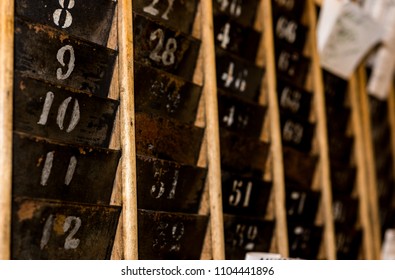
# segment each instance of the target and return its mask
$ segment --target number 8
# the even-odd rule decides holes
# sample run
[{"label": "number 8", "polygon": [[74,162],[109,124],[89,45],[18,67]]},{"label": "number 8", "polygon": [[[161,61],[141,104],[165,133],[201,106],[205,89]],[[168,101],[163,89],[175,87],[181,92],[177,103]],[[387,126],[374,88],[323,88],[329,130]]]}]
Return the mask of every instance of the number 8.
[{"label": "number 8", "polygon": [[62,9],[57,9],[53,14],[53,19],[54,23],[58,26],[60,26],[60,19],[63,11],[67,12],[66,13],[66,16],[64,24],[60,27],[63,28],[65,28],[64,29],[69,27],[72,25],[72,21],[73,19],[71,13],[67,10],[74,8],[75,4],[75,0],[69,0],[69,2],[67,8],[66,8],[64,4],[65,0],[59,0],[59,3]]}]

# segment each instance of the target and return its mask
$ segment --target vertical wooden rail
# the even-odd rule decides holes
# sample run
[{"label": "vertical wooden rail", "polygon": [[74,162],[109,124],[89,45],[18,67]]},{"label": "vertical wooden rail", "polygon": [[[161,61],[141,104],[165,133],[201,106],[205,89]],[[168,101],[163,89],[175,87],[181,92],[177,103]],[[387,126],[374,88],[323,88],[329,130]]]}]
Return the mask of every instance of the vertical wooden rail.
[{"label": "vertical wooden rail", "polygon": [[122,202],[123,242],[124,258],[127,260],[134,260],[138,259],[138,223],[137,200],[136,163],[135,130],[134,97],[134,68],[133,61],[134,57],[133,52],[133,25],[132,0],[121,0],[118,4],[118,27],[119,49],[119,79],[120,101],[120,121],[121,139],[122,157],[121,161],[122,171]]},{"label": "vertical wooden rail", "polygon": [[264,45],[266,56],[266,73],[267,77],[269,112],[270,124],[271,150],[273,161],[273,186],[275,203],[276,237],[278,248],[278,252],[285,258],[289,257],[288,235],[287,228],[287,224],[285,204],[285,187],[283,163],[283,155],[281,135],[280,118],[279,108],[277,96],[276,79],[276,71],[274,45],[273,25],[271,0],[262,0],[261,6],[262,10],[264,31]]},{"label": "vertical wooden rail", "polygon": [[359,93],[361,112],[364,126],[363,128],[364,137],[365,163],[367,167],[366,171],[367,171],[368,186],[370,215],[370,221],[372,229],[373,245],[373,259],[379,259],[381,254],[381,231],[377,190],[376,170],[375,165],[373,142],[371,130],[370,112],[369,107],[368,95],[366,89],[366,74],[364,64],[362,64],[358,69]]},{"label": "vertical wooden rail", "polygon": [[308,17],[310,30],[311,51],[314,97],[317,119],[317,136],[320,154],[320,164],[319,162],[322,193],[322,197],[324,220],[324,239],[327,259],[331,260],[336,259],[336,251],[334,227],[332,207],[332,195],[330,175],[330,166],[328,142],[327,123],[326,116],[325,95],[323,85],[322,71],[317,46],[316,23],[316,13],[314,0],[307,0]]},{"label": "vertical wooden rail", "polygon": [[1,0],[0,5],[0,167],[0,181],[1,179],[0,188],[0,259],[5,260],[10,259],[11,217],[12,176],[12,113],[13,103],[12,99],[13,91],[13,56],[14,34],[14,0]]},{"label": "vertical wooden rail", "polygon": [[363,230],[363,243],[365,255],[364,258],[369,260],[374,259],[372,230],[369,217],[369,203],[367,169],[365,162],[365,156],[364,158],[365,150],[363,140],[363,118],[361,114],[359,103],[359,89],[356,74],[354,74],[350,80],[349,92],[352,115],[352,124],[354,131],[356,164],[357,172],[357,183],[359,198],[359,208],[361,223]]},{"label": "vertical wooden rail", "polygon": [[210,218],[212,249],[212,255],[214,260],[221,260],[225,259],[224,231],[222,201],[221,176],[220,154],[219,133],[218,110],[216,75],[215,51],[213,25],[213,19],[212,0],[201,0],[202,21],[201,19],[202,36],[204,83],[203,89],[205,102],[206,118],[207,155],[208,169],[208,177],[210,204]]}]

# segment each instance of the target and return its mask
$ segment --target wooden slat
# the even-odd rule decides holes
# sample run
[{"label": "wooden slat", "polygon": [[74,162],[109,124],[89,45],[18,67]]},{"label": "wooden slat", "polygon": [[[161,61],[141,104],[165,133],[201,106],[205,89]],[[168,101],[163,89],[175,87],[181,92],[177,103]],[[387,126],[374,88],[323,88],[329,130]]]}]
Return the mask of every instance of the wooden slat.
[{"label": "wooden slat", "polygon": [[320,64],[320,60],[317,47],[316,24],[317,24],[314,0],[307,0],[307,5],[310,34],[313,82],[314,92],[314,99],[316,111],[317,121],[316,127],[320,157],[320,162],[319,164],[321,180],[322,202],[323,206],[324,222],[324,239],[327,259],[331,260],[336,258],[336,252],[334,228],[332,208],[332,196],[330,174],[330,168],[328,140],[325,99],[323,84],[322,72]]},{"label": "wooden slat", "polygon": [[381,252],[381,230],[378,204],[377,183],[373,142],[371,127],[369,104],[368,96],[366,88],[366,74],[364,64],[362,64],[358,69],[359,94],[363,127],[363,133],[365,157],[365,163],[367,167],[368,191],[370,213],[369,217],[371,222],[373,242],[373,259],[379,259]]},{"label": "wooden slat", "polygon": [[221,170],[220,161],[219,129],[216,72],[214,41],[212,0],[201,0],[201,19],[202,37],[204,86],[203,91],[205,103],[206,121],[206,138],[207,144],[208,181],[210,201],[210,220],[211,232],[212,254],[214,260],[222,260],[225,258],[224,229],[222,206]]},{"label": "wooden slat", "polygon": [[274,201],[276,226],[275,231],[275,237],[277,241],[278,252],[284,257],[288,257],[289,255],[287,225],[285,203],[285,188],[283,164],[283,156],[281,134],[280,116],[277,96],[276,81],[276,72],[274,46],[273,24],[272,13],[271,0],[262,0],[261,11],[264,28],[264,46],[266,53],[266,69],[268,93],[269,112],[270,124],[270,131],[271,151],[272,157]]},{"label": "wooden slat", "polygon": [[127,260],[134,260],[138,259],[138,233],[137,229],[138,225],[137,198],[136,163],[135,130],[134,97],[134,88],[133,84],[134,80],[133,49],[133,31],[132,8],[132,1],[128,0],[122,0],[118,2],[118,26],[119,48],[119,80],[120,102],[120,121],[121,139],[122,157],[121,161],[122,173],[122,212],[123,234],[123,242],[124,258]]},{"label": "wooden slat", "polygon": [[2,0],[0,3],[0,167],[1,165],[0,177],[0,259],[10,259],[10,246],[11,224],[11,204],[12,182],[12,113],[13,103],[12,99],[13,93],[13,55],[14,33],[14,0]]}]

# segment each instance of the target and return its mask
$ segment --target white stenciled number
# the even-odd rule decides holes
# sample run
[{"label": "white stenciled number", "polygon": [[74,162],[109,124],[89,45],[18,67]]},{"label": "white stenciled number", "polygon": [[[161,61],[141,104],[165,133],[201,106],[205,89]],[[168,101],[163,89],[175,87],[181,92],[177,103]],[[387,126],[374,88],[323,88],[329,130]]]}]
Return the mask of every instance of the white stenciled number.
[{"label": "white stenciled number", "polygon": [[284,87],[284,89],[282,90],[280,103],[283,108],[286,108],[290,110],[295,113],[296,112],[299,110],[300,106],[300,102],[302,95],[299,91],[293,91],[288,87]]},{"label": "white stenciled number", "polygon": [[298,25],[293,21],[289,21],[285,18],[284,17],[280,17],[277,22],[276,29],[276,33],[279,38],[287,40],[290,43],[294,43],[296,39],[296,32]]},{"label": "white stenciled number", "polygon": [[244,249],[249,251],[254,250],[255,246],[255,242],[258,235],[258,227],[254,225],[250,225],[248,226],[244,224],[237,224],[236,228],[235,237],[233,240],[233,246],[236,247],[241,247]]},{"label": "white stenciled number", "polygon": [[[57,9],[53,14],[53,20],[56,25],[59,26],[64,29],[70,27],[72,24],[73,19],[72,15],[69,10],[73,9],[75,5],[75,0],[68,0],[68,4],[66,8],[65,4],[65,0],[59,0],[59,4],[61,7],[61,9]],[[60,21],[63,11],[65,14],[65,19],[63,25]]]},{"label": "white stenciled number", "polygon": [[164,33],[162,29],[158,29],[153,32],[152,32],[150,36],[150,40],[153,41],[158,40],[158,42],[155,48],[150,54],[149,58],[156,62],[162,62],[166,67],[175,63],[175,52],[177,49],[177,42],[175,38],[169,38],[166,43],[165,49],[162,54],[161,56],[160,53],[163,49],[165,38]]},{"label": "white stenciled number", "polygon": [[243,0],[217,0],[220,5],[220,10],[223,12],[227,10],[229,7],[229,12],[232,16],[237,17],[238,17],[241,15],[242,11],[242,6]]},{"label": "white stenciled number", "polygon": [[[54,92],[47,92],[42,112],[39,121],[36,123],[43,126],[47,124],[48,118],[54,99]],[[60,130],[64,130],[64,121],[67,109],[73,97],[67,97],[61,104],[58,109],[57,117],[56,121],[58,126]],[[71,121],[67,127],[66,132],[69,133],[73,131],[79,122],[80,118],[80,109],[79,104],[77,99],[75,99],[72,111]]]},{"label": "white stenciled number", "polygon": [[[143,8],[143,11],[151,15],[155,16],[159,15],[159,10],[154,7],[161,1],[159,0],[153,0],[150,5],[147,6]],[[166,11],[162,14],[161,18],[167,20],[169,20],[169,14],[173,7],[175,0],[167,0],[168,5]]]},{"label": "white stenciled number", "polygon": [[235,64],[231,61],[228,68],[228,71],[222,74],[221,78],[224,82],[224,86],[227,88],[231,87],[233,84],[233,87],[237,90],[241,92],[245,91],[247,86],[247,82],[246,79],[248,75],[248,70],[245,69],[237,73],[237,77],[235,79],[234,75],[235,69]]},{"label": "white stenciled number", "polygon": [[285,123],[283,131],[283,137],[285,141],[292,141],[297,144],[298,144],[302,141],[303,133],[303,126],[300,124],[289,120]]},{"label": "white stenciled number", "polygon": [[293,215],[295,212],[300,215],[303,211],[306,199],[306,195],[307,194],[294,191],[291,194],[291,200],[292,205],[289,209],[288,211],[288,215]]},{"label": "white stenciled number", "polygon": [[217,40],[221,42],[221,47],[225,49],[226,49],[228,45],[230,42],[230,38],[229,33],[230,35],[230,29],[231,25],[228,23],[226,23],[224,27],[223,27],[221,31],[217,36]]},{"label": "white stenciled number", "polygon": [[[48,182],[48,180],[51,174],[54,157],[55,152],[51,151],[46,154],[44,165],[41,176],[40,184],[43,186],[47,186]],[[75,156],[72,156],[70,159],[67,171],[65,176],[64,183],[66,186],[70,185],[78,162]]]},{"label": "white stenciled number", "polygon": [[[64,249],[67,250],[73,249],[77,249],[80,243],[79,239],[73,238],[78,231],[82,223],[79,217],[72,216],[68,216],[64,221],[63,226],[63,232],[66,233],[70,230],[70,233],[66,237],[64,245]],[[51,214],[46,221],[44,225],[42,237],[40,243],[40,247],[42,251],[49,242],[56,218]]]},{"label": "white stenciled number", "polygon": [[161,221],[157,229],[157,235],[153,242],[153,249],[161,251],[176,252],[180,251],[181,247],[180,241],[183,236],[185,232],[185,227],[182,222],[174,224],[175,225],[171,226],[167,223]]},{"label": "white stenciled number", "polygon": [[57,59],[60,64],[64,67],[66,66],[65,58],[67,52],[69,56],[69,59],[67,65],[67,69],[66,73],[63,73],[63,69],[58,67],[57,72],[57,79],[60,80],[64,80],[70,77],[70,76],[74,69],[75,65],[75,56],[74,49],[71,45],[67,45],[58,50],[57,55]]},{"label": "white stenciled number", "polygon": [[246,186],[245,185],[243,181],[234,180],[233,184],[232,193],[229,197],[229,205],[234,206],[239,206],[239,205],[242,200],[243,194],[242,189],[244,189],[244,198],[243,202],[242,207],[248,207],[251,195],[252,186],[253,186],[252,182],[248,182]]},{"label": "white stenciled number", "polygon": [[[156,167],[154,177],[156,180],[155,184],[151,187],[150,193],[153,198],[158,199],[163,197],[166,191],[166,187],[164,182],[163,181],[162,182],[164,173],[168,173],[162,169],[164,168],[158,167]],[[179,170],[175,170],[172,181],[171,188],[166,198],[170,200],[175,199],[176,189],[177,187],[179,174]]]}]

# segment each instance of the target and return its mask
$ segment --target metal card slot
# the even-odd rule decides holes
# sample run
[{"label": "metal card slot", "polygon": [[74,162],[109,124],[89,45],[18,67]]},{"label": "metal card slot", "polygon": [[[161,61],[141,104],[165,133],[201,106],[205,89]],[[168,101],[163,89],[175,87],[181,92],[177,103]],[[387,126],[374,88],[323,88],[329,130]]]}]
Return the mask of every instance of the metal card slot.
[{"label": "metal card slot", "polygon": [[137,112],[151,112],[166,117],[171,117],[183,122],[192,124],[195,120],[198,107],[201,95],[202,88],[192,83],[188,82],[166,72],[135,62],[134,66],[135,76],[135,90],[135,106]]},{"label": "metal card slot", "polygon": [[268,203],[272,188],[272,183],[263,181],[252,177],[246,177],[234,174],[222,170],[222,184],[223,212],[229,214],[256,217],[262,217],[265,215]]},{"label": "metal card slot", "polygon": [[147,0],[134,0],[133,3],[133,11],[142,14],[151,19],[157,21],[174,29],[179,30],[184,33],[189,34],[191,33],[197,10],[197,0],[190,1],[178,0],[169,1]]},{"label": "metal card slot", "polygon": [[190,36],[188,36],[178,31],[170,29],[143,16],[133,13],[134,25],[134,33],[133,31],[135,45],[134,46],[134,56],[136,60],[146,65],[160,69],[181,77],[189,81],[191,81],[193,77],[200,47],[200,41]]},{"label": "metal card slot", "polygon": [[15,0],[15,11],[16,15],[28,18],[35,22],[53,27],[65,31],[70,34],[101,45],[106,45],[109,35],[113,20],[114,13],[116,6],[116,1],[112,0],[86,0],[82,1],[68,0],[70,1],[59,0],[55,1],[51,0],[38,0],[34,1],[28,0]]},{"label": "metal card slot", "polygon": [[215,44],[220,47],[240,57],[250,61],[253,63],[255,62],[256,58],[261,37],[261,33],[257,31],[250,27],[246,27],[237,23],[236,21],[230,19],[227,15],[221,14],[214,16],[214,32]]},{"label": "metal card slot", "polygon": [[108,147],[110,140],[119,103],[118,101],[91,96],[80,92],[65,89],[59,86],[55,86],[41,81],[16,75],[14,81],[14,126],[15,130],[38,136],[71,143],[104,147]]},{"label": "metal card slot", "polygon": [[260,136],[266,111],[266,107],[264,107],[255,103],[245,101],[236,97],[227,94],[219,90],[218,99],[218,105],[219,125],[224,128],[247,136],[259,138]]},{"label": "metal card slot", "polygon": [[337,226],[335,231],[336,235],[336,239],[337,259],[342,260],[354,260],[358,259],[359,252],[362,241],[362,231],[354,228],[341,228]]},{"label": "metal card slot", "polygon": [[294,114],[299,116],[307,120],[309,118],[311,107],[312,97],[311,93],[304,90],[293,85],[287,81],[283,79],[279,78],[277,81],[277,89],[279,104],[280,109],[285,112]]},{"label": "metal card slot", "polygon": [[307,225],[313,225],[317,214],[318,206],[320,199],[321,193],[316,191],[304,190],[292,187],[286,187],[286,206],[287,216],[289,220],[295,221],[302,222]]},{"label": "metal card slot", "polygon": [[89,259],[96,260],[101,260],[110,259],[114,239],[121,210],[121,207],[77,204],[68,203],[57,201],[35,200],[19,197],[14,199],[13,204],[12,227],[12,259],[22,259],[85,260]]},{"label": "metal card slot", "polygon": [[225,258],[229,260],[243,260],[247,252],[267,252],[270,248],[272,238],[274,230],[274,222],[262,219],[242,217],[230,215],[224,215],[225,253]]},{"label": "metal card slot", "polygon": [[290,17],[283,15],[278,15],[273,18],[273,24],[275,40],[276,41],[275,45],[277,45],[279,42],[287,44],[295,51],[302,53],[306,43],[307,39],[308,28]]},{"label": "metal card slot", "polygon": [[109,204],[118,163],[121,155],[120,151],[111,150],[96,148],[89,146],[72,146],[51,141],[21,133],[14,133],[13,140],[13,195],[30,197],[99,204]]},{"label": "metal card slot", "polygon": [[327,121],[327,125],[328,133],[337,135],[338,134],[345,134],[348,126],[351,114],[351,110],[349,108],[345,107],[327,107],[326,109]]},{"label": "metal card slot", "polygon": [[323,228],[318,226],[307,226],[301,223],[296,223],[292,222],[288,224],[289,253],[291,258],[299,258],[309,260],[316,259],[318,254],[319,249],[322,238]]},{"label": "metal card slot", "polygon": [[304,10],[306,1],[302,0],[296,0],[298,1],[292,0],[272,0],[273,14],[275,17],[282,14],[286,14],[287,16],[291,16],[296,20],[300,20]]},{"label": "metal card slot", "polygon": [[199,155],[203,137],[204,129],[198,127],[180,123],[172,120],[141,113],[137,113],[135,118],[136,134],[136,148],[138,154],[178,162],[182,164],[192,165],[196,165]]},{"label": "metal card slot", "polygon": [[281,121],[282,139],[283,144],[294,148],[303,152],[308,152],[311,150],[312,140],[314,135],[315,125],[301,119],[296,116],[293,116],[282,113],[280,116]]},{"label": "metal card slot", "polygon": [[213,7],[213,11],[214,15],[223,14],[227,15],[230,18],[245,26],[253,26],[255,22],[257,12],[259,3],[259,0],[250,0],[246,1],[240,0],[230,0],[232,1],[224,0],[212,0]]},{"label": "metal card slot", "polygon": [[378,99],[374,96],[368,95],[369,103],[369,108],[371,121],[373,125],[371,126],[373,127],[379,123],[388,122],[388,106],[387,101],[383,101]]},{"label": "metal card slot", "polygon": [[383,146],[381,145],[390,145],[391,133],[391,128],[388,121],[384,121],[386,122],[376,123],[372,123],[371,127],[372,127],[371,131],[372,135],[372,140],[378,144],[378,151],[381,151]]},{"label": "metal card slot", "polygon": [[207,173],[207,169],[186,165],[182,165],[175,162],[161,160],[143,156],[137,156],[137,174],[138,208],[143,209],[159,211],[193,213],[197,213],[200,203],[202,193],[205,183]]},{"label": "metal card slot", "polygon": [[334,196],[332,203],[332,205],[334,221],[336,224],[343,224],[349,226],[354,226],[357,221],[359,203],[358,199],[355,199],[348,196]]},{"label": "metal card slot", "polygon": [[145,260],[158,260],[162,259],[185,260],[196,260],[200,259],[201,252],[206,231],[208,220],[207,216],[196,215],[176,213],[157,212],[151,211],[139,210],[138,215],[139,259]]},{"label": "metal card slot", "polygon": [[225,51],[218,47],[216,47],[216,61],[217,87],[240,98],[251,101],[255,101],[259,93],[262,79],[265,70],[257,66],[252,63],[240,58]]},{"label": "metal card slot", "polygon": [[346,93],[348,85],[347,81],[343,79],[324,69],[322,69],[323,76],[324,90],[326,97],[326,103],[327,105],[335,107],[340,106],[344,103]]},{"label": "metal card slot", "polygon": [[221,163],[222,168],[231,172],[240,173],[238,172],[261,171],[265,169],[266,162],[269,151],[269,144],[261,141],[257,138],[243,136],[224,129],[220,129]]},{"label": "metal card slot", "polygon": [[113,73],[113,69],[117,53],[113,50],[101,46],[93,43],[74,38],[63,32],[53,28],[43,25],[30,23],[16,18],[15,23],[15,70],[27,76],[47,81],[54,84],[87,92],[103,97],[107,97]]},{"label": "metal card slot", "polygon": [[312,184],[313,177],[315,172],[318,160],[318,157],[309,154],[303,153],[293,148],[284,146],[283,149],[284,173],[286,182],[292,185],[305,189],[310,189]]},{"label": "metal card slot", "polygon": [[331,173],[332,189],[334,194],[339,194],[350,195],[354,187],[355,180],[356,176],[356,168],[345,165],[338,163],[332,162],[331,165]]},{"label": "metal card slot", "polygon": [[337,134],[335,135],[331,133],[329,133],[328,141],[329,143],[329,153],[330,159],[331,161],[342,162],[346,164],[350,162],[352,150],[353,148],[354,139],[353,137],[349,137],[341,134]]},{"label": "metal card slot", "polygon": [[394,187],[394,181],[393,174],[389,173],[383,176],[377,176],[377,193],[380,207],[384,208],[388,208],[391,207],[392,200],[393,198],[393,194],[395,194]]}]

